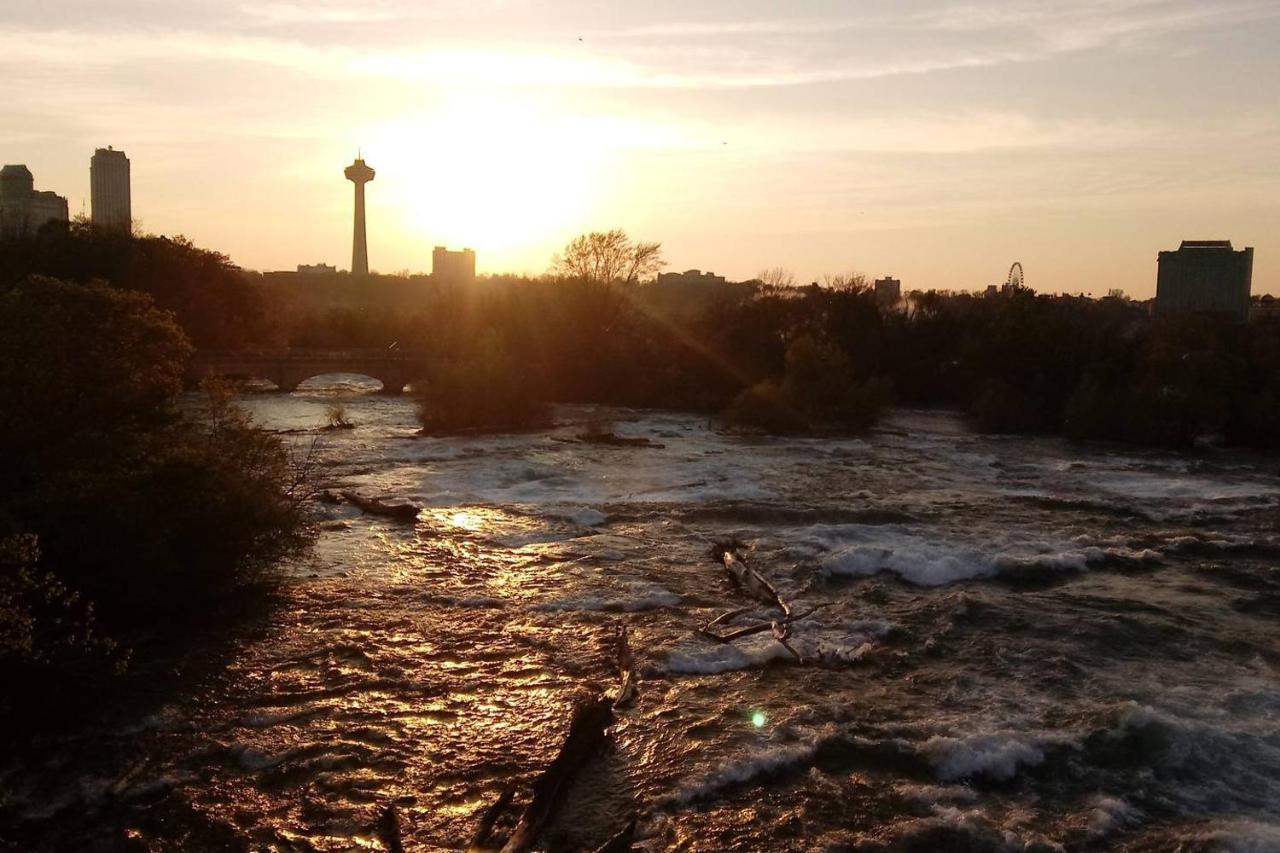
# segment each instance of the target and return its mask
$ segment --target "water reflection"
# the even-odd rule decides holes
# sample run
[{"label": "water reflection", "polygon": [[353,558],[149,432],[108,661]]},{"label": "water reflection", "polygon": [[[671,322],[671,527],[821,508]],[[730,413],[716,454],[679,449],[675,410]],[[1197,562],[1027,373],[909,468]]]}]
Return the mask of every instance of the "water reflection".
[{"label": "water reflection", "polygon": [[[650,849],[773,850],[926,839],[936,847],[1048,843],[1169,849],[1212,832],[1275,832],[1273,804],[1280,796],[1280,643],[1271,624],[1280,610],[1275,462],[1227,455],[1192,466],[1168,454],[1096,452],[1052,441],[1012,442],[969,435],[955,419],[931,413],[902,415],[891,434],[824,442],[742,441],[708,431],[703,420],[659,413],[610,413],[631,434],[661,437],[663,449],[594,448],[550,441],[545,435],[417,439],[410,401],[357,395],[346,399],[355,429],[326,437],[321,453],[333,484],[426,505],[417,525],[399,524],[334,505],[313,559],[293,567],[283,608],[244,643],[226,676],[193,692],[135,731],[102,735],[100,764],[32,793],[22,808],[45,810],[75,842],[93,837],[129,801],[159,816],[139,829],[161,849],[180,825],[201,839],[229,838],[266,849],[343,849],[372,843],[378,807],[397,804],[410,849],[455,848],[473,832],[478,812],[510,784],[525,788],[556,752],[575,701],[614,683],[616,623],[627,622],[642,679],[637,704],[617,716],[612,749],[589,767],[547,840],[570,850],[603,842],[635,810]],[[707,554],[710,541],[735,537],[751,545],[750,560],[797,606],[826,605],[791,638],[821,665],[801,667],[768,635],[716,645],[694,630],[741,599]],[[317,429],[326,395],[248,396],[246,404],[277,429]]]}]

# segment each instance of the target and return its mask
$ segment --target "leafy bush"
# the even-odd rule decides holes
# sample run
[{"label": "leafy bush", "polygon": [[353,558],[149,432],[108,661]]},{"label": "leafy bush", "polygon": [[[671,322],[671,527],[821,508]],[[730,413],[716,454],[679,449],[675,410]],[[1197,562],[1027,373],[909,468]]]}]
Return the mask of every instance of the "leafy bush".
[{"label": "leafy bush", "polygon": [[888,386],[885,381],[874,379],[859,383],[855,380],[853,368],[846,354],[834,344],[803,334],[788,347],[785,359],[786,372],[782,390],[804,412],[811,423],[822,426],[832,426],[855,431],[865,430],[877,421],[888,402]]},{"label": "leafy bush", "polygon": [[[14,448],[0,468],[0,537],[10,542],[4,577],[4,670],[36,660],[58,663],[40,652],[61,643],[41,626],[57,624],[72,639],[91,629],[125,641],[138,630],[182,636],[194,621],[215,616],[228,594],[256,578],[263,567],[306,544],[298,474],[278,439],[258,429],[230,401],[228,389],[214,387],[196,411],[183,410],[177,402],[188,344],[170,315],[157,309],[146,295],[106,287],[32,278],[0,289],[0,429],[0,446]],[[71,679],[72,666],[54,667]]]},{"label": "leafy bush", "polygon": [[445,434],[465,431],[496,432],[526,428],[547,421],[550,409],[541,390],[541,382],[515,359],[495,334],[489,332],[472,345],[461,349],[451,358],[442,360],[428,376],[415,384],[419,394],[418,411],[424,432]]},{"label": "leafy bush", "polygon": [[780,384],[772,380],[764,380],[742,391],[733,401],[723,414],[724,419],[732,425],[752,428],[779,435],[800,432],[808,428],[809,423]]},{"label": "leafy bush", "polygon": [[726,420],[735,425],[752,427],[776,434],[792,433],[817,428],[836,428],[855,431],[865,430],[876,422],[888,400],[887,383],[875,379],[860,383],[855,380],[852,368],[845,353],[832,343],[802,334],[786,349],[785,374],[781,383],[766,379],[742,391],[723,414]]}]

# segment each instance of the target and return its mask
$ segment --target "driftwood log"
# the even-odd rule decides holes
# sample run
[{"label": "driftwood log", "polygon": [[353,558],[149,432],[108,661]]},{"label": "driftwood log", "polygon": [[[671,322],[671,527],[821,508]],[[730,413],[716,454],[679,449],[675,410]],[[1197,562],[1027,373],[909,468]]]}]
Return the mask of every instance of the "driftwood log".
[{"label": "driftwood log", "polygon": [[598,433],[586,432],[575,435],[579,442],[588,444],[626,447],[663,448],[662,444],[654,442],[645,437],[632,437],[620,436],[611,432]]},{"label": "driftwood log", "polygon": [[748,565],[738,552],[738,542],[715,545],[711,555],[721,563],[725,571],[734,583],[758,601],[780,610],[783,617],[725,631],[718,630],[718,626],[750,611],[751,607],[740,608],[723,613],[698,629],[698,633],[720,643],[728,643],[747,636],[768,632],[800,663],[805,663],[805,659],[789,641],[792,624],[807,617],[827,604],[815,605],[802,612],[795,612],[791,605],[783,599],[772,584],[757,571]]},{"label": "driftwood log", "polygon": [[583,702],[575,708],[565,741],[556,757],[532,785],[533,797],[522,815],[512,835],[501,849],[501,853],[523,853],[531,848],[557,811],[572,780],[583,766],[594,756],[605,741],[607,728],[613,720],[612,705],[607,699],[599,698]]},{"label": "driftwood log", "polygon": [[619,684],[615,695],[612,701],[613,708],[617,709],[629,705],[634,699],[638,689],[637,684],[638,679],[634,655],[630,647],[627,626],[625,622],[619,622],[616,644],[616,656],[619,675]]},{"label": "driftwood log", "polygon": [[376,828],[376,835],[388,853],[405,853],[402,841],[399,817],[395,807],[388,805],[380,813]]},{"label": "driftwood log", "polygon": [[625,828],[600,847],[596,848],[595,853],[631,853],[636,827],[636,820],[633,816]]},{"label": "driftwood log", "polygon": [[362,496],[355,492],[347,490],[341,492],[342,498],[366,513],[409,522],[416,520],[421,508],[411,503],[390,503],[378,498],[370,498]]},{"label": "driftwood log", "polygon": [[734,546],[717,546],[715,550],[728,576],[750,595],[765,604],[779,608],[785,617],[790,617],[791,613],[790,609],[770,582],[744,561]]},{"label": "driftwood log", "polygon": [[507,788],[500,795],[485,811],[467,849],[469,853],[478,853],[489,849],[486,845],[496,822],[512,801],[515,789]]}]

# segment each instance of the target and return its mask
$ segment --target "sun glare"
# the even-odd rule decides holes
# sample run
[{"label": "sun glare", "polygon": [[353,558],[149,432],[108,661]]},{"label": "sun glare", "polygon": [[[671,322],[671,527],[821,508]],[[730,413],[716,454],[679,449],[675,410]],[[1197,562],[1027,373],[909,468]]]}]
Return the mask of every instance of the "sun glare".
[{"label": "sun glare", "polygon": [[423,117],[388,123],[372,130],[364,153],[377,170],[388,202],[409,235],[428,245],[471,246],[479,251],[482,267],[523,256],[587,221],[598,184],[605,149],[572,117],[522,97],[469,94],[451,98]]}]

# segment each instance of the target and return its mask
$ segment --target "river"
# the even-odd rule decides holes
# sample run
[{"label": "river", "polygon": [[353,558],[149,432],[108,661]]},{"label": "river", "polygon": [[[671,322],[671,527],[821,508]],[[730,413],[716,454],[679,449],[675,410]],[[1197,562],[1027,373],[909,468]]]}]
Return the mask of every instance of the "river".
[{"label": "river", "polygon": [[[312,556],[286,567],[281,606],[237,641],[224,670],[180,693],[147,718],[54,748],[39,786],[5,771],[24,818],[59,845],[128,838],[134,849],[379,850],[372,826],[380,807],[395,803],[408,851],[462,848],[486,805],[508,784],[521,792],[557,752],[576,698],[607,689],[617,680],[612,638],[625,622],[641,673],[637,701],[617,715],[608,749],[585,767],[544,839],[555,850],[597,846],[638,814],[638,850],[1280,850],[1280,467],[1274,459],[1211,450],[1190,454],[972,434],[954,414],[902,410],[865,438],[777,439],[730,437],[689,414],[559,407],[555,430],[491,437],[419,438],[411,400],[373,395],[354,380],[242,398],[259,422],[279,430],[322,425],[325,405],[340,397],[356,429],[288,436],[302,450],[314,440],[319,471],[333,487],[413,501],[426,507],[414,525],[367,515],[350,506],[318,504],[321,532]],[[789,643],[805,664],[767,632],[722,645],[695,632],[718,614],[751,604],[709,553],[727,539],[799,609],[822,606],[795,625]],[[608,447],[571,442],[593,420],[661,447]],[[745,625],[770,611],[762,604],[732,624]]]}]

